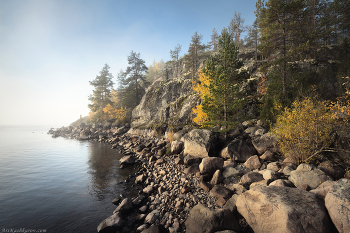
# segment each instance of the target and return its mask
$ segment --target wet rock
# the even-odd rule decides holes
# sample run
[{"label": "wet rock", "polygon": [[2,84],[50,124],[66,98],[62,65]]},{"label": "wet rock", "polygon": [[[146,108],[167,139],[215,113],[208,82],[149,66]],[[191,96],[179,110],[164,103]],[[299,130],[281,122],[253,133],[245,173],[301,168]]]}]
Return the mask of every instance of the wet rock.
[{"label": "wet rock", "polygon": [[244,193],[239,196],[236,203],[238,212],[245,218],[248,223],[256,233],[265,232],[277,233],[282,232],[288,232],[292,233],[297,232],[315,232],[325,233],[330,231],[330,223],[324,206],[320,205],[315,194],[299,189],[275,186],[270,186],[268,187],[261,187],[250,190]]},{"label": "wet rock", "polygon": [[168,232],[164,227],[163,225],[156,225],[149,227],[149,228],[142,231],[141,233],[166,233]]},{"label": "wet rock", "polygon": [[349,179],[342,179],[338,180],[336,184],[332,186],[332,189],[327,194],[325,198],[325,205],[332,220],[337,229],[341,233],[350,232],[350,183]]},{"label": "wet rock", "polygon": [[116,198],[112,200],[112,203],[115,205],[119,205],[120,202],[122,198],[120,197],[116,197]]},{"label": "wet rock", "polygon": [[213,174],[217,169],[221,170],[223,167],[224,162],[222,158],[212,157],[207,157],[209,158],[204,158],[201,163],[200,162],[199,169],[201,174]]},{"label": "wet rock", "polygon": [[252,170],[259,169],[261,166],[261,164],[258,156],[256,155],[254,155],[247,159],[247,160],[244,164],[244,166],[248,168],[248,169],[252,171]]},{"label": "wet rock", "polygon": [[191,156],[203,158],[208,157],[215,154],[216,140],[216,134],[210,131],[211,130],[199,129],[195,129],[186,134],[183,138],[184,144],[184,154],[193,155]]},{"label": "wet rock", "polygon": [[221,157],[225,159],[231,159],[238,162],[244,162],[249,158],[257,153],[251,142],[239,139],[234,139],[230,144],[221,151],[220,156]]},{"label": "wet rock", "polygon": [[102,233],[107,232],[114,232],[117,230],[122,228],[124,222],[120,216],[120,214],[119,213],[115,213],[101,222],[97,228],[97,231]]},{"label": "wet rock", "polygon": [[122,214],[130,212],[132,210],[133,206],[132,200],[129,198],[125,198],[114,211],[113,213],[115,214],[116,212],[120,212]]},{"label": "wet rock", "polygon": [[212,210],[200,204],[198,204],[191,210],[187,219],[185,223],[187,233],[209,233],[226,229],[227,230],[231,230],[240,231],[240,227],[238,221],[234,216],[230,210],[226,209],[216,210]]},{"label": "wet rock", "polygon": [[130,155],[126,156],[125,156],[120,159],[120,165],[131,165],[135,163],[136,159],[134,156]]}]

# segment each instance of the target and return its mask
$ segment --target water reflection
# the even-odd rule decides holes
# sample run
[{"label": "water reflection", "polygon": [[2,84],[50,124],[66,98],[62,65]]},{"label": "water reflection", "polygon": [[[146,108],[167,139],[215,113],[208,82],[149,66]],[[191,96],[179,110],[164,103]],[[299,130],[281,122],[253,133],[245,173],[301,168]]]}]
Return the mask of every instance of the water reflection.
[{"label": "water reflection", "polygon": [[88,162],[89,168],[88,172],[91,176],[91,180],[90,184],[88,188],[90,194],[96,197],[98,201],[102,201],[111,194],[117,194],[119,195],[125,192],[130,193],[128,194],[134,193],[135,190],[130,190],[132,184],[124,182],[133,171],[132,167],[121,169],[120,168],[119,160],[123,155],[118,152],[118,150],[111,149],[110,147],[105,144],[96,142],[90,142],[88,152]]}]

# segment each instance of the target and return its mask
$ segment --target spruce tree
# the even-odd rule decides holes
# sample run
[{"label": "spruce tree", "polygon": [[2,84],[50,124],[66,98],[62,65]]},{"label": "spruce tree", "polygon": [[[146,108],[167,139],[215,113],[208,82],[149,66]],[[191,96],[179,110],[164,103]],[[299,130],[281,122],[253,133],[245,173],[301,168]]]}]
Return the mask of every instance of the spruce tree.
[{"label": "spruce tree", "polygon": [[191,41],[186,58],[186,62],[187,64],[188,70],[192,69],[192,79],[196,79],[195,78],[197,74],[197,71],[199,67],[200,53],[204,51],[206,47],[201,41],[203,36],[195,32],[193,36],[192,37]]}]

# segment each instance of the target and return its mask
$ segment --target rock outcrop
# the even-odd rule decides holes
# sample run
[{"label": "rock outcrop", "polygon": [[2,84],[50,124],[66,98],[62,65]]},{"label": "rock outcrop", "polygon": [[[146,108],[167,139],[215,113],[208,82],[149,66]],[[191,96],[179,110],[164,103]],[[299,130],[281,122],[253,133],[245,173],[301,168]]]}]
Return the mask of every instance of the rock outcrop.
[{"label": "rock outcrop", "polygon": [[184,125],[190,123],[192,119],[191,112],[192,108],[196,106],[199,99],[197,94],[192,88],[192,83],[191,79],[183,78],[173,78],[175,79],[166,80],[158,79],[147,89],[145,94],[142,98],[140,103],[132,112],[132,127],[145,128],[150,128],[165,123],[169,125]]}]

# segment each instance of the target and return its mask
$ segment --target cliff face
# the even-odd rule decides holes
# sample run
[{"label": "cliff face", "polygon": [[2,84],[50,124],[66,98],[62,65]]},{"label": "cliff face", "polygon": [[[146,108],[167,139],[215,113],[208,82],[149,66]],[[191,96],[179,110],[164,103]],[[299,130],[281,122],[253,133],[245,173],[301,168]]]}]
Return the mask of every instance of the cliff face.
[{"label": "cliff face", "polygon": [[132,122],[131,126],[134,128],[148,128],[158,126],[165,123],[170,126],[172,125],[177,126],[191,123],[192,117],[193,117],[191,113],[193,107],[200,103],[199,96],[192,88],[192,84],[191,79],[185,78],[175,78],[167,80],[158,79],[147,89],[145,94],[142,98],[140,103],[132,112]]}]

